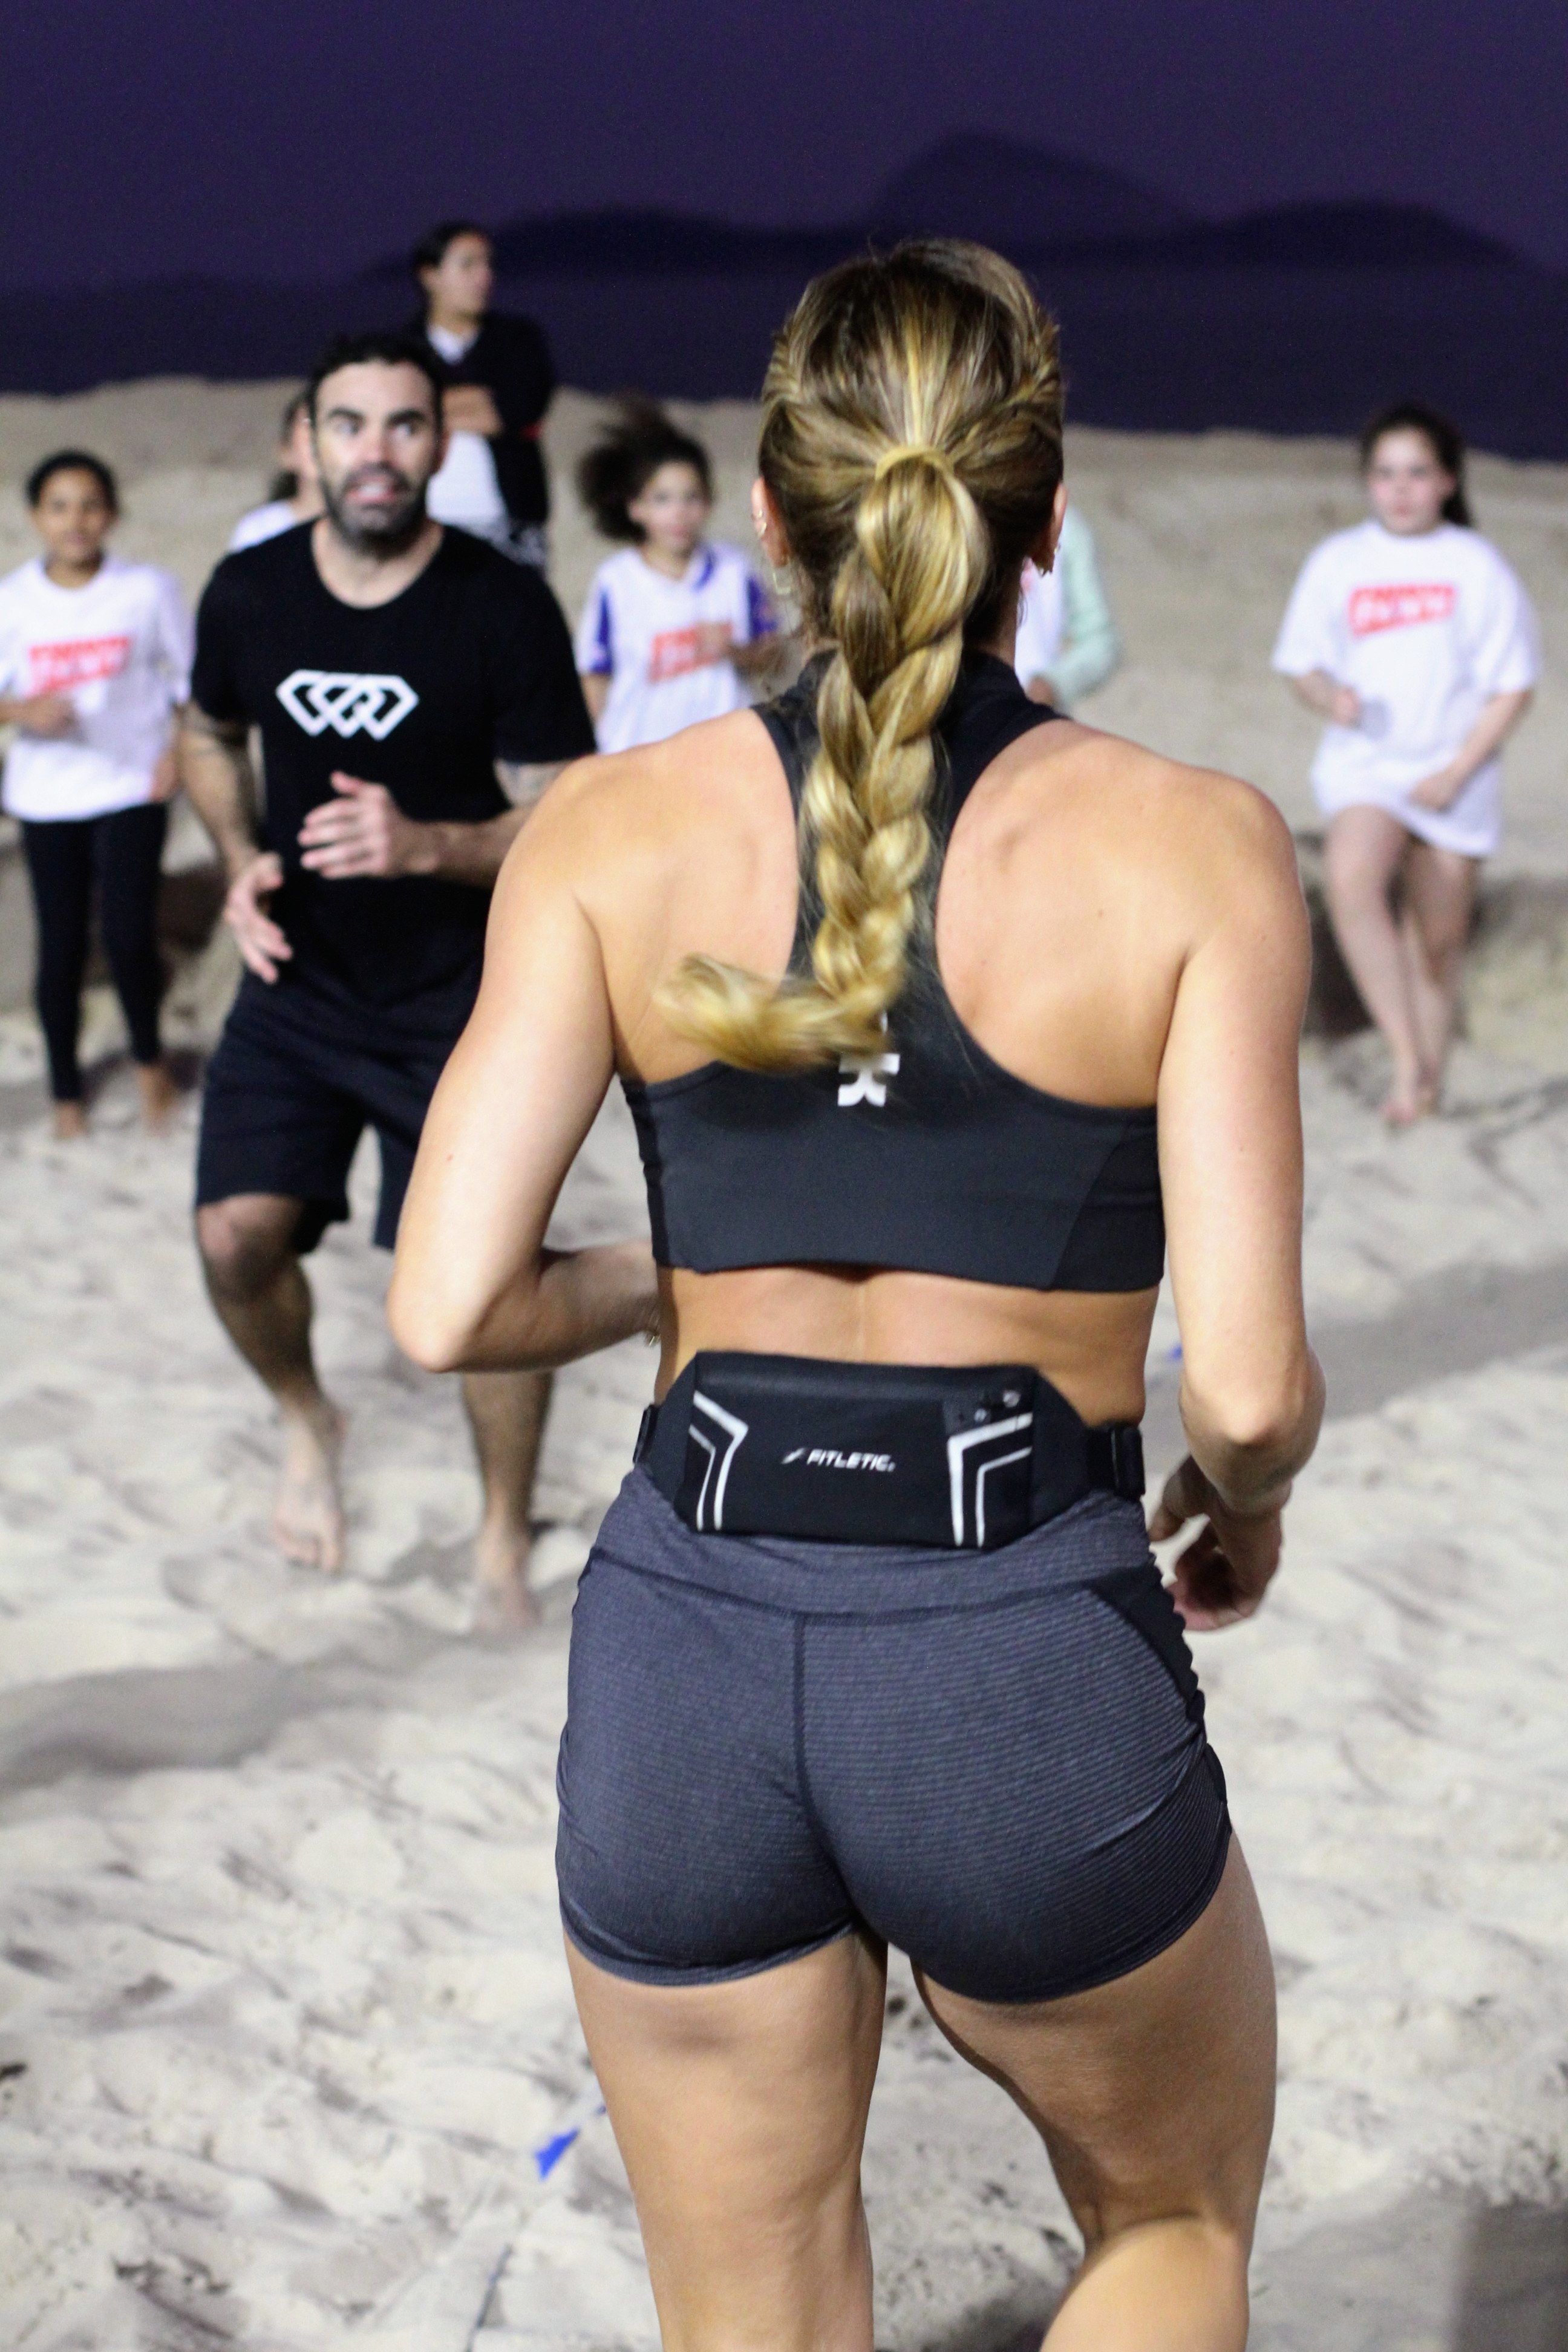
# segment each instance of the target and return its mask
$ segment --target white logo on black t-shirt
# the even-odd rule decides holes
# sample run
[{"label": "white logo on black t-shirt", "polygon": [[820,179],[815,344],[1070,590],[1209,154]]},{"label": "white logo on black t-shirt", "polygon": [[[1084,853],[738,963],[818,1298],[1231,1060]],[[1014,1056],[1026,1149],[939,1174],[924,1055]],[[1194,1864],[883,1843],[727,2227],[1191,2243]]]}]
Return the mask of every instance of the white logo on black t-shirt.
[{"label": "white logo on black t-shirt", "polygon": [[279,699],[300,726],[311,737],[320,736],[329,726],[345,739],[363,730],[378,741],[389,735],[419,701],[418,694],[401,677],[394,675],[332,673],[304,667],[297,669],[276,688]]}]

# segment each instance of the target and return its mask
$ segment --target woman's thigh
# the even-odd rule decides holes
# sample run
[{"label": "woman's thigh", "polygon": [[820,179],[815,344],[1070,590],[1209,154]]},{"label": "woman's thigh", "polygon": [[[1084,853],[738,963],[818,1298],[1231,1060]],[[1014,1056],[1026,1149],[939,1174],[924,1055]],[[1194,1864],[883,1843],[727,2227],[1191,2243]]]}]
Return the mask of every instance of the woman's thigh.
[{"label": "woman's thigh", "polygon": [[967,2000],[922,1978],[921,1989],[938,2024],[960,2053],[1005,2088],[1037,2127],[1090,2251],[1114,2232],[1181,2214],[1213,2223],[1249,2242],[1272,2128],[1276,2062],[1274,1979],[1268,1942],[1249,1874],[1234,1838],[1220,1888],[1195,1925],[1158,1957],[1122,1978],[1058,2000],[1014,2006]]},{"label": "woman's thigh", "polygon": [[644,1984],[610,1974],[567,1944],[574,1985],[591,2056],[636,2198],[665,2346],[677,2352],[871,2352],[870,2266],[859,2193],[860,2156],[882,2030],[886,1958],[882,1946],[855,1932],[795,1961],[743,1978],[685,1987]]}]

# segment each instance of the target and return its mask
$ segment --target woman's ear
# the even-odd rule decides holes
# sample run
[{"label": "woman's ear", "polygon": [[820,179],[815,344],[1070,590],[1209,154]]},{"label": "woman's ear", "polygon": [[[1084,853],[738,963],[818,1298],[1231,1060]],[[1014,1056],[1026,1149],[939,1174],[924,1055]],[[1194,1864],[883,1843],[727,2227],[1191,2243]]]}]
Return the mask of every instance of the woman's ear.
[{"label": "woman's ear", "polygon": [[1064,482],[1059,484],[1054,499],[1050,519],[1036,543],[1029,551],[1029,558],[1040,572],[1047,573],[1052,569],[1068,503],[1068,493]]},{"label": "woman's ear", "polygon": [[771,493],[764,480],[759,476],[752,485],[751,506],[753,525],[762,549],[768,562],[776,569],[783,570],[790,561],[790,550],[783,523]]}]

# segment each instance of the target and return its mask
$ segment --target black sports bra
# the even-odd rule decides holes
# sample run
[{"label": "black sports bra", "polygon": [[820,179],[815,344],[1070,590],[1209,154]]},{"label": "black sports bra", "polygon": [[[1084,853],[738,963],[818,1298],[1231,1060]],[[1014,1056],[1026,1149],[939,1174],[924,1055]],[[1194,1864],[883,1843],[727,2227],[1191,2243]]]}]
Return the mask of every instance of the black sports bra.
[{"label": "black sports bra", "polygon": [[[699,1271],[809,1264],[898,1268],[1041,1290],[1131,1291],[1157,1285],[1163,1273],[1164,1237],[1153,1107],[1116,1110],[1043,1093],[998,1065],[959,1022],[931,958],[921,962],[890,1014],[887,1052],[795,1075],[757,1075],[717,1061],[668,1081],[625,1083],[647,1178],[656,1260]],[[1055,713],[1028,700],[1009,666],[988,655],[969,655],[939,727],[938,787],[931,817],[941,854],[978,777],[1009,743]],[[758,711],[783,760],[796,811],[816,740],[815,705],[820,665],[813,664],[793,689]],[[807,972],[814,912],[804,889],[790,970]]]}]

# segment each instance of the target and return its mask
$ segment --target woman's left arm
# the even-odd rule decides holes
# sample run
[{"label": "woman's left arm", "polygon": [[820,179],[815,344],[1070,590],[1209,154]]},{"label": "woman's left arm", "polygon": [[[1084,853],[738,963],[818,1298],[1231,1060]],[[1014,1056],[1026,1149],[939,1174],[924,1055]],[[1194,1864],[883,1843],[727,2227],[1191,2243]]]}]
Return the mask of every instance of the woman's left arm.
[{"label": "woman's left arm", "polygon": [[656,1327],[658,1291],[650,1250],[643,1239],[560,1255],[544,1248],[544,1235],[559,1190],[614,1076],[613,1023],[597,935],[574,885],[581,867],[582,801],[593,783],[585,764],[552,789],[510,853],[494,894],[479,1000],[432,1099],[401,1222],[387,1313],[395,1339],[426,1369],[549,1369]]},{"label": "woman's left arm", "polygon": [[1437,813],[1450,806],[1472,778],[1498,751],[1533,700],[1533,689],[1526,688],[1492,694],[1485,703],[1458,753],[1444,767],[1420,781],[1407,795],[1412,803]]}]

